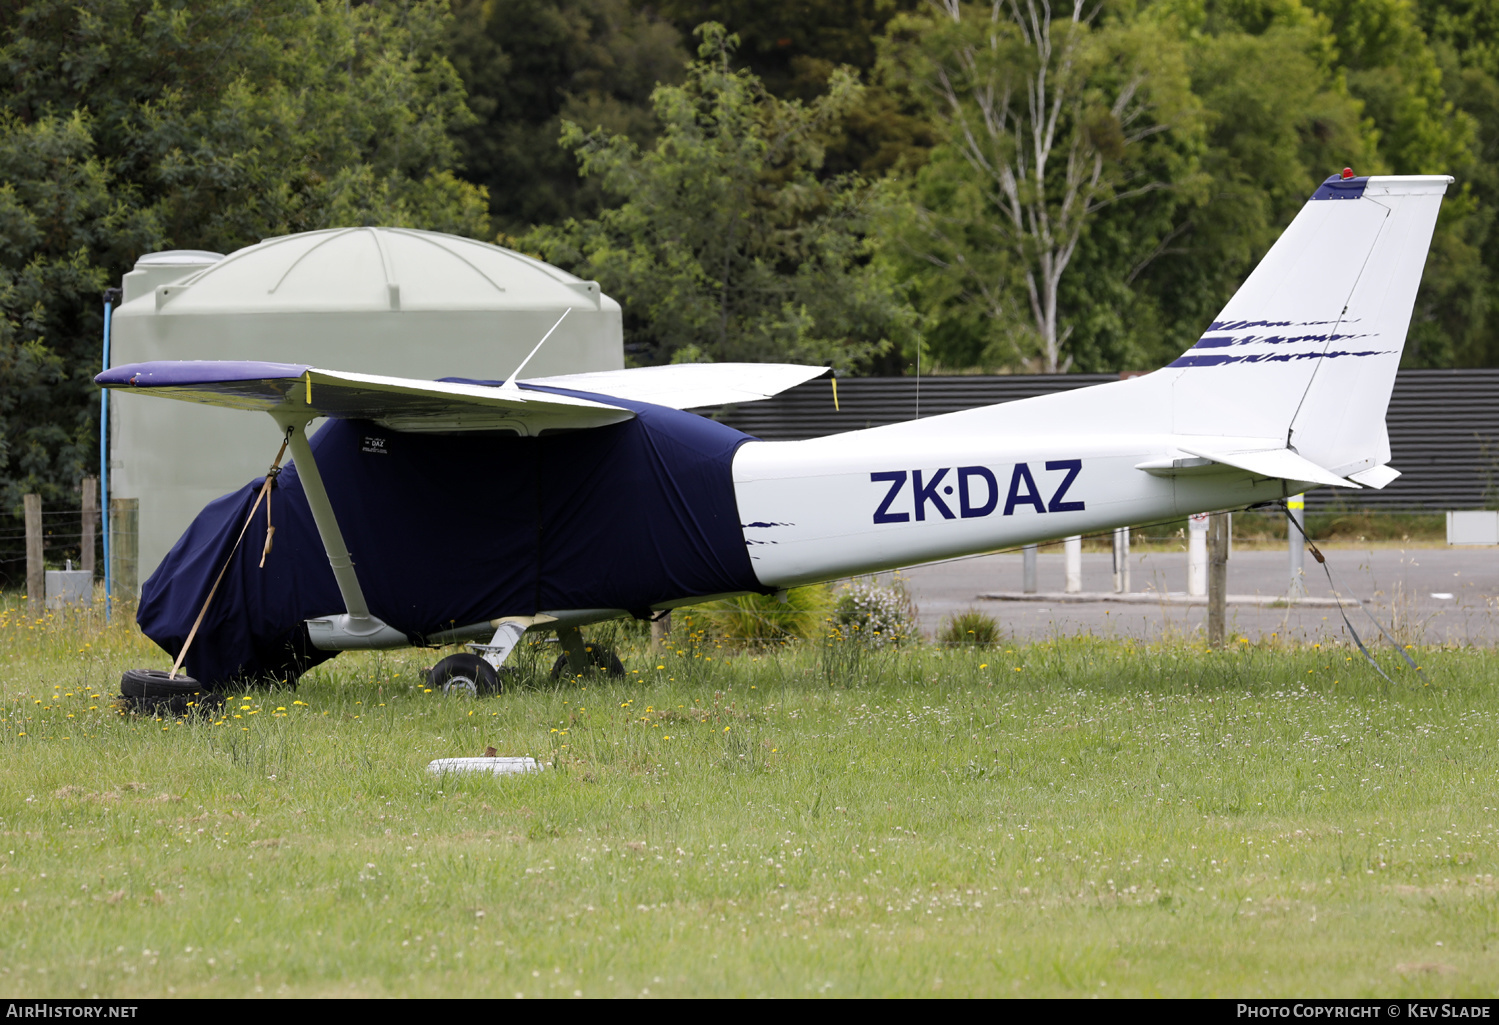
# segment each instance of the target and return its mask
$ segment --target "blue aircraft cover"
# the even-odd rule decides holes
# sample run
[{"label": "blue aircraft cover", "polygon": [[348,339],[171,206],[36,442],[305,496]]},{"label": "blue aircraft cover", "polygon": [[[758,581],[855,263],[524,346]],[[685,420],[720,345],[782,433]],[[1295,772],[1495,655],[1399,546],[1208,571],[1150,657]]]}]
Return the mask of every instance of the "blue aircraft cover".
[{"label": "blue aircraft cover", "polygon": [[[535,388],[629,407],[637,418],[608,426],[530,438],[489,432],[446,435],[402,433],[363,420],[329,420],[309,441],[372,613],[413,638],[502,616],[575,608],[622,608],[643,616],[654,603],[693,596],[764,590],[753,572],[741,531],[731,476],[732,455],[750,436],[706,418],[661,406],[566,390]],[[309,646],[302,621],[345,611],[294,465],[284,469],[272,489],[273,551],[258,568],[267,527],[262,505],[226,572],[185,662],[185,672],[205,685],[222,687],[247,678],[292,676],[334,655]],[[261,478],[206,507],[144,585],[137,620],[147,636],[176,657],[264,482]]]}]

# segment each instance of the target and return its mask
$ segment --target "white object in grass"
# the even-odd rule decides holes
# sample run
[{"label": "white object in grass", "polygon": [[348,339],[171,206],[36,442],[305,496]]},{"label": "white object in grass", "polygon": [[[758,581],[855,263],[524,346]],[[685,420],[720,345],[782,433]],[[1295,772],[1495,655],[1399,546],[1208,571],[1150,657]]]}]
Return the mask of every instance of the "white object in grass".
[{"label": "white object in grass", "polygon": [[429,774],[440,776],[451,773],[488,773],[496,776],[501,775],[539,771],[543,768],[533,757],[460,757],[434,759],[427,767]]}]

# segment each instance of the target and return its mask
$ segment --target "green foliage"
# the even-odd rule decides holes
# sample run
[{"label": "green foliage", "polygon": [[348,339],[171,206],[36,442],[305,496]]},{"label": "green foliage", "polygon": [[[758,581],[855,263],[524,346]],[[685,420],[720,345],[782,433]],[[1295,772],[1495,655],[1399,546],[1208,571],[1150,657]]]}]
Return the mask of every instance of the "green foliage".
[{"label": "green foliage", "polygon": [[[1091,311],[1076,340],[1079,370],[1150,369],[1169,361],[1193,343],[1329,171],[1343,166],[1368,167],[1375,158],[1374,133],[1327,56],[1331,43],[1319,20],[1293,3],[1270,9],[1238,9],[1239,25],[1220,9],[1200,27],[1182,19],[1169,22],[1184,33],[1192,91],[1200,99],[1205,133],[1197,151],[1194,187],[1157,193],[1131,211],[1119,208],[1102,213],[1086,240],[1069,306]],[[1111,292],[1088,287],[1094,279],[1128,286]],[[1152,218],[1149,233],[1136,230],[1134,219]],[[1151,248],[1131,248],[1130,240],[1144,235]]]},{"label": "green foliage", "polygon": [[1443,90],[1473,129],[1472,160],[1458,171],[1463,209],[1452,210],[1450,193],[1443,210],[1407,347],[1406,363],[1421,366],[1499,366],[1499,338],[1493,328],[1499,295],[1499,234],[1493,230],[1494,213],[1499,201],[1499,60],[1499,8],[1487,0],[1426,2],[1415,3],[1413,11],[1435,54]]},{"label": "green foliage", "polygon": [[694,614],[705,619],[714,635],[730,642],[762,645],[809,639],[819,634],[833,604],[832,591],[827,584],[791,588],[784,592],[784,602],[779,595],[751,594],[708,604],[695,609]]},{"label": "green foliage", "polygon": [[646,150],[628,138],[564,122],[563,144],[577,154],[584,177],[596,177],[617,203],[592,219],[536,229],[521,244],[585,277],[595,278],[626,307],[634,345],[650,360],[780,360],[855,368],[882,352],[909,330],[910,312],[889,281],[869,261],[876,243],[867,232],[876,194],[855,176],[819,181],[822,131],[846,111],[860,91],[851,73],[835,74],[827,93],[810,104],[776,99],[748,72],[731,70],[730,59],[738,40],[713,23],[701,28],[702,44],[682,86],[659,86],[652,98],[661,136]]},{"label": "green foliage", "polygon": [[76,506],[77,481],[97,464],[94,374],[99,368],[103,288],[124,274],[142,253],[167,248],[235,249],[269,236],[338,225],[383,223],[475,234],[487,229],[483,192],[454,175],[457,148],[449,132],[469,119],[458,78],[440,49],[448,12],[444,3],[347,4],[338,0],[203,0],[93,0],[87,3],[39,0],[0,11],[0,515],[17,515],[22,493],[37,491],[49,507]]},{"label": "green foliage", "polygon": [[[1454,173],[1461,182],[1445,202],[1413,319],[1405,363],[1419,367],[1491,363],[1489,313],[1496,297],[1491,268],[1499,265],[1499,245],[1489,239],[1499,176],[1475,159],[1499,138],[1499,89],[1489,68],[1492,15],[1471,4],[1286,0],[1229,3],[1166,0],[1137,7],[1104,7],[1094,35],[1146,39],[1153,64],[1135,64],[1141,85],[1179,99],[1151,104],[1150,115],[1161,128],[1126,173],[1152,187],[1147,193],[1097,210],[1084,228],[1058,287],[1059,332],[1076,370],[1152,369],[1189,346],[1324,177],[1344,165],[1365,173]],[[918,305],[929,317],[930,362],[942,367],[1046,367],[1044,317],[1024,317],[1031,291],[1021,276],[1027,256],[1003,252],[983,172],[948,140],[911,182],[909,202],[895,206],[904,248],[887,250],[911,279]],[[959,23],[943,15],[897,18],[888,30],[884,70],[887,80],[917,81]],[[1089,68],[1088,87],[1108,96],[1109,77]],[[1439,40],[1430,46],[1422,26]]]},{"label": "green foliage", "polygon": [[945,619],[938,633],[938,640],[946,644],[962,644],[988,646],[994,646],[1000,639],[999,625],[994,618],[976,609],[969,609]]},{"label": "green foliage", "polygon": [[[1444,513],[1376,512],[1360,509],[1310,511],[1306,515],[1306,531],[1314,541],[1352,543],[1375,542],[1415,542],[1432,547],[1446,545],[1446,522]],[[1234,545],[1285,543],[1288,527],[1284,514],[1244,511],[1233,514]]]},{"label": "green foliage", "polygon": [[[1421,27],[1418,6],[1403,0],[1309,0],[1330,26],[1340,66],[1351,95],[1360,100],[1377,140],[1379,170],[1397,174],[1444,173],[1456,175],[1458,183],[1445,199],[1418,297],[1403,362],[1404,366],[1435,367],[1472,364],[1488,340],[1488,309],[1495,302],[1493,264],[1485,265],[1481,251],[1490,232],[1495,193],[1491,174],[1474,166],[1477,152],[1475,117],[1453,104],[1466,91],[1459,75],[1446,76]],[[1428,9],[1448,6],[1428,3]]]},{"label": "green foliage", "polygon": [[102,289],[108,281],[101,262],[155,237],[155,218],[111,192],[111,179],[105,164],[93,153],[89,117],[77,110],[67,117],[50,115],[28,125],[12,113],[0,113],[0,512],[18,514],[24,493],[40,493],[46,506],[77,504],[73,489],[97,460],[95,404],[91,375],[97,371]]},{"label": "green foliage", "polygon": [[454,65],[460,75],[475,119],[457,131],[467,178],[487,188],[494,227],[515,235],[533,225],[595,215],[606,198],[597,183],[579,179],[574,158],[557,143],[563,120],[648,144],[658,131],[649,97],[658,84],[680,82],[687,56],[676,28],[623,0],[455,0],[448,47]]},{"label": "green foliage", "polygon": [[458,187],[452,173],[457,153],[449,131],[469,119],[458,78],[441,50],[447,5],[421,2],[350,6],[335,0],[215,0],[205,3],[98,0],[90,5],[43,0],[5,18],[0,67],[5,107],[21,124],[87,110],[93,150],[107,167],[112,191],[128,196],[157,219],[160,245],[230,250],[271,235],[353,223],[411,224],[417,212],[426,228],[474,231],[482,226],[482,197],[471,187]]},{"label": "green foliage", "polygon": [[721,22],[739,35],[743,42],[734,58],[758,77],[773,95],[811,102],[825,91],[835,71],[850,66],[863,77],[865,87],[840,121],[825,127],[822,178],[855,171],[874,178],[893,170],[905,173],[919,167],[935,140],[926,112],[902,90],[890,88],[875,75],[880,39],[892,16],[924,6],[921,0],[819,0],[818,4],[791,0],[666,0],[658,9],[685,33],[705,21]]},{"label": "green foliage", "polygon": [[741,37],[743,44],[736,56],[777,95],[812,99],[822,88],[831,72],[842,65],[866,70],[876,63],[878,40],[893,14],[919,6],[912,0],[825,0],[814,4],[791,0],[666,0],[658,6],[661,13],[685,31],[707,21],[724,24]]},{"label": "green foliage", "polygon": [[[941,135],[928,163],[915,175],[904,202],[895,207],[895,231],[902,244],[890,251],[904,272],[914,277],[923,309],[935,319],[940,362],[1022,366],[1050,373],[1068,369],[1074,361],[1066,350],[1080,315],[1068,282],[1082,279],[1090,293],[1126,290],[1129,271],[1172,229],[1169,218],[1142,218],[1134,202],[1161,191],[1189,188],[1195,173],[1194,149],[1199,131],[1198,102],[1189,89],[1186,48],[1174,32],[1143,19],[1042,16],[1049,8],[996,5],[992,7],[956,5],[892,21],[881,66],[887,79],[924,96]],[[1131,220],[1127,249],[1111,261],[1093,260],[1086,274],[1072,266],[1092,221],[1117,205]]]}]

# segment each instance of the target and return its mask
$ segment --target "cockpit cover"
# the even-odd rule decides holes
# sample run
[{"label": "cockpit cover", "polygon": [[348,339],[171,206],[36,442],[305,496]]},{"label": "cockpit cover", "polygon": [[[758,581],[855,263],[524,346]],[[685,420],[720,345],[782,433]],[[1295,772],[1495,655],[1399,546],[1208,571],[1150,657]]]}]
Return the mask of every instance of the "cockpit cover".
[{"label": "cockpit cover", "polygon": [[[530,438],[488,433],[445,435],[401,433],[360,420],[327,421],[310,442],[372,614],[419,642],[426,634],[508,615],[531,615],[545,610],[615,608],[644,614],[652,604],[693,596],[763,590],[754,575],[741,531],[731,477],[732,455],[749,436],[705,418],[668,408],[561,389],[538,389],[627,406],[638,417],[612,425]],[[272,491],[273,550],[259,569],[268,515],[262,505],[230,563],[185,661],[185,672],[207,686],[229,686],[236,680],[293,674],[333,655],[308,647],[302,621],[345,611],[294,466],[288,466]],[[207,506],[144,585],[137,620],[147,636],[176,657],[254,503],[263,478]]]}]

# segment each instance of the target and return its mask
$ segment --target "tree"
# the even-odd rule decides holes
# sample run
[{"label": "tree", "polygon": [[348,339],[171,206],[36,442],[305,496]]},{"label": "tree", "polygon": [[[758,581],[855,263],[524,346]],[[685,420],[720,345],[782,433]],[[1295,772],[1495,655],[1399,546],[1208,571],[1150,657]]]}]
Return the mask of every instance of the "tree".
[{"label": "tree", "polygon": [[[1092,342],[1092,352],[1123,354],[1134,363],[1082,362],[1091,369],[1149,369],[1167,362],[1192,345],[1325,177],[1344,166],[1375,170],[1377,133],[1364,117],[1363,105],[1350,95],[1334,60],[1335,49],[1324,21],[1300,5],[1277,3],[1258,9],[1249,4],[1223,5],[1193,17],[1174,16],[1169,23],[1185,46],[1191,89],[1201,105],[1203,130],[1196,157],[1197,174],[1193,186],[1156,193],[1127,212],[1122,206],[1102,214],[1093,234],[1117,237],[1136,228],[1124,215],[1149,210],[1165,215],[1164,231],[1142,234],[1154,242],[1142,267],[1137,256],[1122,256],[1100,268],[1096,249],[1081,255],[1076,282],[1127,280],[1128,288],[1118,318],[1105,337]],[[1090,308],[1098,295],[1071,295],[1071,306]]]},{"label": "tree", "polygon": [[[1447,173],[1458,178],[1444,202],[1419,292],[1402,364],[1408,366],[1481,365],[1489,356],[1489,311],[1496,299],[1494,265],[1483,260],[1496,200],[1493,173],[1478,166],[1475,117],[1452,101],[1478,98],[1457,66],[1445,72],[1421,25],[1421,11],[1408,0],[1308,0],[1308,4],[1325,19],[1351,94],[1363,103],[1365,114],[1376,127],[1378,166],[1366,170],[1400,174]],[[1421,4],[1447,46],[1457,40],[1447,33],[1461,21],[1467,25],[1460,44],[1481,63],[1495,42],[1483,3]],[[1474,111],[1483,111],[1481,98]]]},{"label": "tree", "polygon": [[1435,258],[1430,262],[1418,300],[1404,362],[1428,366],[1499,366],[1499,282],[1499,231],[1494,230],[1495,211],[1499,209],[1499,5],[1492,0],[1419,0],[1412,11],[1440,70],[1442,90],[1472,126],[1471,160],[1439,169],[1458,175],[1457,195],[1469,209],[1455,210],[1450,198],[1445,202],[1433,247]]},{"label": "tree", "polygon": [[892,171],[909,172],[919,166],[935,141],[921,105],[899,90],[890,88],[875,75],[881,37],[893,16],[917,8],[924,0],[758,0],[665,0],[658,6],[662,14],[685,32],[707,20],[724,24],[743,39],[734,60],[754,73],[774,96],[810,102],[826,91],[832,74],[845,65],[858,72],[865,86],[857,102],[838,121],[829,125],[819,177],[827,178],[853,171],[874,178]]},{"label": "tree", "polygon": [[97,347],[80,344],[85,331],[99,322],[100,293],[107,282],[94,256],[150,241],[156,236],[154,222],[110,194],[107,170],[93,155],[87,120],[78,114],[68,118],[50,117],[31,125],[17,124],[13,116],[0,116],[0,289],[0,449],[6,512],[20,508],[22,494],[38,491],[49,505],[75,503],[71,488],[96,464],[97,430],[88,399],[96,393],[91,381]]},{"label": "tree", "polygon": [[384,223],[479,234],[487,231],[484,194],[453,175],[456,151],[448,130],[468,117],[457,76],[435,47],[443,39],[446,6],[419,2],[349,6],[340,0],[36,0],[0,9],[0,515],[19,515],[22,493],[36,491],[52,507],[76,505],[78,480],[97,466],[97,391],[90,380],[98,368],[103,290],[146,252],[173,247],[230,251],[269,236],[338,225]]},{"label": "tree", "polygon": [[659,86],[652,96],[660,136],[647,151],[627,138],[564,123],[563,145],[577,154],[582,175],[596,178],[617,202],[592,219],[534,230],[522,244],[584,276],[597,278],[625,307],[632,349],[645,361],[790,360],[853,367],[877,355],[910,330],[910,310],[870,261],[875,242],[865,233],[876,194],[854,175],[819,181],[822,134],[855,101],[859,89],[850,71],[834,75],[828,93],[808,104],[774,98],[748,71],[734,71],[729,63],[738,39],[713,22],[700,27],[701,44],[681,86]]},{"label": "tree", "polygon": [[577,176],[575,159],[557,143],[564,118],[591,130],[598,127],[648,146],[656,132],[649,99],[658,82],[680,82],[687,56],[676,28],[623,0],[456,0],[447,48],[461,76],[475,119],[457,132],[468,179],[488,188],[494,230],[515,234],[535,225],[594,215],[604,199],[600,189]]},{"label": "tree", "polygon": [[1163,138],[1172,130],[1192,132],[1196,114],[1180,46],[1146,23],[1101,19],[1098,7],[1079,0],[1055,11],[1048,0],[999,0],[983,8],[942,0],[930,13],[897,19],[891,27],[886,70],[924,90],[946,135],[914,182],[913,205],[901,231],[915,261],[943,280],[935,290],[942,302],[990,323],[992,332],[1044,373],[1066,370],[1072,362],[1065,350],[1072,329],[1060,304],[1064,283],[1089,224],[1104,210],[1166,188],[1187,172]]}]

